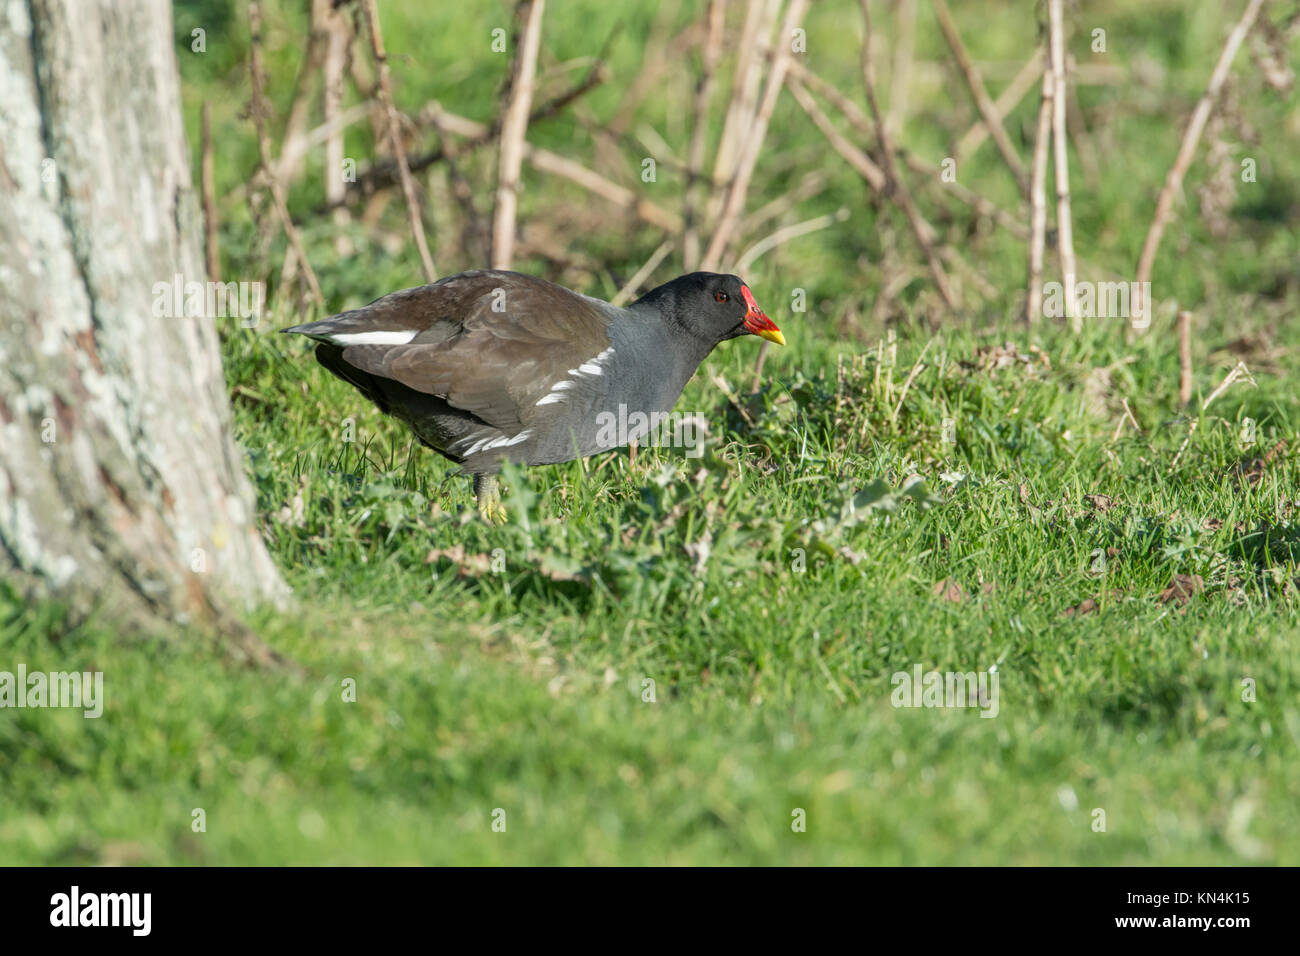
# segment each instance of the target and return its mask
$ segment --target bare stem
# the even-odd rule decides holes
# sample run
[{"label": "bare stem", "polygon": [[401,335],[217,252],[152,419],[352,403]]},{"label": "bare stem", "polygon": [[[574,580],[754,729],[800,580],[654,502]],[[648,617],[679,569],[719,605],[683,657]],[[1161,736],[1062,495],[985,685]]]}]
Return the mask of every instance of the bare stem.
[{"label": "bare stem", "polygon": [[795,100],[823,134],[829,143],[868,183],[877,194],[885,193],[887,181],[883,171],[866,153],[851,143],[835,127],[816,103],[808,91],[792,72],[789,78],[788,87]]},{"label": "bare stem", "polygon": [[973,101],[997,147],[1018,185],[1022,196],[1028,194],[1028,180],[1022,163],[1003,127],[1001,118],[963,44],[944,0],[933,0],[933,5],[946,41],[965,80]]},{"label": "bare stem", "polygon": [[956,315],[959,304],[933,245],[934,230],[918,211],[899,173],[891,136],[883,123],[875,89],[873,65],[870,47],[871,27],[869,0],[860,0],[865,28],[862,57],[862,70],[868,104],[879,137],[885,172],[896,199],[902,208],[914,235],[924,254],[937,288],[946,306]]},{"label": "bare stem", "polygon": [[1056,207],[1058,250],[1064,288],[1066,314],[1071,320],[1071,330],[1077,334],[1083,329],[1075,300],[1076,267],[1072,233],[1067,145],[1068,146],[1066,115],[1067,107],[1065,61],[1063,0],[1049,0],[1050,34],[1050,56],[1053,79],[1053,138],[1057,203]]},{"label": "bare stem", "polygon": [[684,227],[683,247],[685,268],[688,272],[697,269],[701,254],[698,219],[700,204],[700,174],[705,154],[709,102],[712,94],[714,74],[721,54],[726,10],[726,0],[710,0],[707,15],[707,29],[703,46],[701,74],[697,84],[694,111],[694,123],[688,155],[688,165],[683,213]]},{"label": "bare stem", "polygon": [[362,0],[370,36],[372,54],[377,66],[379,78],[379,98],[386,112],[389,141],[398,165],[399,174],[411,228],[421,260],[426,280],[431,283],[437,280],[437,273],[427,244],[420,210],[415,193],[415,188],[402,143],[399,118],[393,98],[390,74],[380,26],[374,0]]},{"label": "bare stem", "polygon": [[[993,110],[998,117],[1005,117],[1017,106],[1024,97],[1041,79],[1045,58],[1044,51],[1039,47],[993,103]],[[958,141],[955,151],[955,157],[959,165],[973,154],[989,135],[987,125],[980,119]]]},{"label": "bare stem", "polygon": [[497,190],[493,226],[491,264],[493,268],[508,269],[511,265],[516,224],[517,194],[524,153],[524,143],[532,97],[539,48],[544,0],[520,0],[517,15],[522,23],[522,30],[502,125]]},{"label": "bare stem", "polygon": [[915,0],[899,0],[897,11],[897,37],[890,77],[890,88],[886,124],[891,134],[897,137],[901,135],[907,111],[911,69],[913,60],[915,28]]},{"label": "bare stem", "polygon": [[[342,121],[342,106],[344,91],[344,75],[349,47],[353,38],[350,18],[342,15],[331,3],[323,3],[321,26],[326,33],[323,67],[323,126],[325,130],[325,164],[324,185],[325,201],[334,208],[334,226],[342,227],[350,220],[347,210],[342,207],[346,192],[343,170],[344,158],[344,125]],[[340,231],[336,238],[336,246],[342,254],[349,248],[345,234]],[[304,137],[305,146],[310,148],[315,130]],[[313,7],[314,17],[318,8]]]},{"label": "bare stem", "polygon": [[267,109],[264,99],[265,78],[261,55],[261,21],[259,3],[250,1],[248,8],[251,34],[250,67],[253,94],[251,111],[255,126],[262,172],[266,178],[274,207],[293,251],[303,266],[303,273],[312,296],[319,305],[325,303],[315,274],[306,255],[297,230],[290,216],[279,181],[275,175],[265,124]]},{"label": "bare stem", "polygon": [[1030,194],[1031,212],[1031,234],[1028,249],[1028,277],[1025,319],[1030,326],[1037,321],[1042,311],[1042,278],[1044,259],[1047,215],[1046,194],[1046,179],[1053,107],[1053,75],[1049,68],[1042,73],[1041,96],[1036,133]]},{"label": "bare stem", "polygon": [[737,259],[736,270],[742,274],[754,261],[767,252],[786,242],[812,232],[827,228],[835,223],[849,219],[849,209],[841,207],[836,212],[820,216],[798,223],[789,225],[775,231],[752,245]]},{"label": "bare stem", "polygon": [[810,0],[791,0],[771,52],[771,64],[758,112],[742,143],[735,175],[732,179],[719,221],[703,258],[704,269],[715,270],[720,267],[723,254],[732,237],[744,205],[750,181],[760,153],[771,116],[784,83],[790,57],[792,34],[802,19]]},{"label": "bare stem", "polygon": [[[523,158],[540,171],[563,177],[585,189],[627,210],[644,221],[671,233],[680,234],[683,228],[682,219],[674,213],[638,196],[632,190],[617,184],[575,161],[524,142],[523,147]],[[443,111],[437,103],[430,103],[421,112],[446,132],[465,137],[473,142],[481,138],[487,131],[488,127],[467,118]]]},{"label": "bare stem", "polygon": [[661,243],[651,256],[610,301],[614,306],[621,306],[632,300],[638,290],[672,250],[674,243],[670,238]]},{"label": "bare stem", "polygon": [[[840,154],[863,175],[876,190],[883,192],[886,184],[883,172],[871,158],[838,133],[815,103],[803,95],[810,91],[820,94],[839,110],[847,121],[864,136],[874,137],[873,126],[868,116],[858,105],[798,60],[791,59],[788,86],[796,100]],[[944,183],[944,190],[961,202],[974,208],[978,214],[987,216],[1018,238],[1026,238],[1029,234],[1028,226],[980,195],[957,182]],[[941,174],[939,167],[895,145],[895,151],[906,166],[918,174],[938,180]],[[877,173],[869,175],[865,170],[869,165]]]},{"label": "bare stem", "polygon": [[1150,304],[1141,303],[1141,291],[1150,279],[1154,261],[1163,232],[1171,212],[1174,199],[1180,190],[1183,178],[1194,157],[1197,145],[1226,79],[1235,56],[1263,6],[1264,0],[1250,0],[1244,13],[1230,34],[1212,73],[1206,90],[1197,104],[1183,136],[1177,157],[1167,176],[1157,202],[1155,212],[1137,264],[1136,289],[1139,304],[1133,307],[1135,321]]},{"label": "bare stem", "polygon": [[738,52],[729,101],[715,156],[713,182],[730,182],[735,173],[739,157],[739,144],[755,113],[762,73],[763,61],[762,53],[768,40],[773,3],[780,0],[748,0],[745,18],[736,48]]}]

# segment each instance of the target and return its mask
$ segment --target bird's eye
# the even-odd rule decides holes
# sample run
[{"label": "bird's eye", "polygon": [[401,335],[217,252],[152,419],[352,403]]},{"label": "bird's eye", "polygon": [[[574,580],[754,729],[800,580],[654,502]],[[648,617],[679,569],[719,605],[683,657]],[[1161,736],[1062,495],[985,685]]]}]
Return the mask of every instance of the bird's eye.
[{"label": "bird's eye", "polygon": [[715,301],[719,303],[726,303],[729,299],[727,293],[723,292],[715,292]]}]

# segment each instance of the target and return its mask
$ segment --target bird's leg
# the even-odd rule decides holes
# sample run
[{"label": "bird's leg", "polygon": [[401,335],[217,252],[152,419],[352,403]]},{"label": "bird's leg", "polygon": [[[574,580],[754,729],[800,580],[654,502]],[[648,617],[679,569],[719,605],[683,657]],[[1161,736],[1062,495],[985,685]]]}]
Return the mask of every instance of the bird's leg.
[{"label": "bird's leg", "polygon": [[507,520],[507,514],[501,502],[498,480],[495,475],[481,474],[474,476],[474,491],[480,516],[490,524],[504,524]]}]

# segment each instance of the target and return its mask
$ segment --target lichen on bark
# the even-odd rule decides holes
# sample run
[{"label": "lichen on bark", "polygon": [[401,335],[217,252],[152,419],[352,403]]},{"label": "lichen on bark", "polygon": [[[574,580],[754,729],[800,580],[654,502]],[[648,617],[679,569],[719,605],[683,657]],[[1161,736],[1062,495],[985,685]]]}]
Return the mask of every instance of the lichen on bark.
[{"label": "lichen on bark", "polygon": [[95,0],[0,1],[0,570],[12,587],[34,599],[56,598],[80,614],[99,613],[163,629],[201,617],[221,619],[244,607],[284,600],[287,592],[256,528],[253,494],[230,430],[230,414],[213,318],[155,316],[153,286],[174,276],[205,282],[194,193],[183,129],[169,4],[161,0],[106,5]]}]

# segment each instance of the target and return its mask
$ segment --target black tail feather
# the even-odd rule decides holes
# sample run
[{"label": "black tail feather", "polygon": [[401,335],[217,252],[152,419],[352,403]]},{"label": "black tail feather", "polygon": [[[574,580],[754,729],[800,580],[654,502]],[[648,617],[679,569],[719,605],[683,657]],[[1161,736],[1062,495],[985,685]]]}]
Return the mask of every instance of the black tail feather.
[{"label": "black tail feather", "polygon": [[336,376],[354,387],[374,403],[382,413],[388,414],[390,410],[383,390],[375,376],[351,366],[343,358],[343,347],[327,343],[318,343],[315,353],[318,362]]}]

